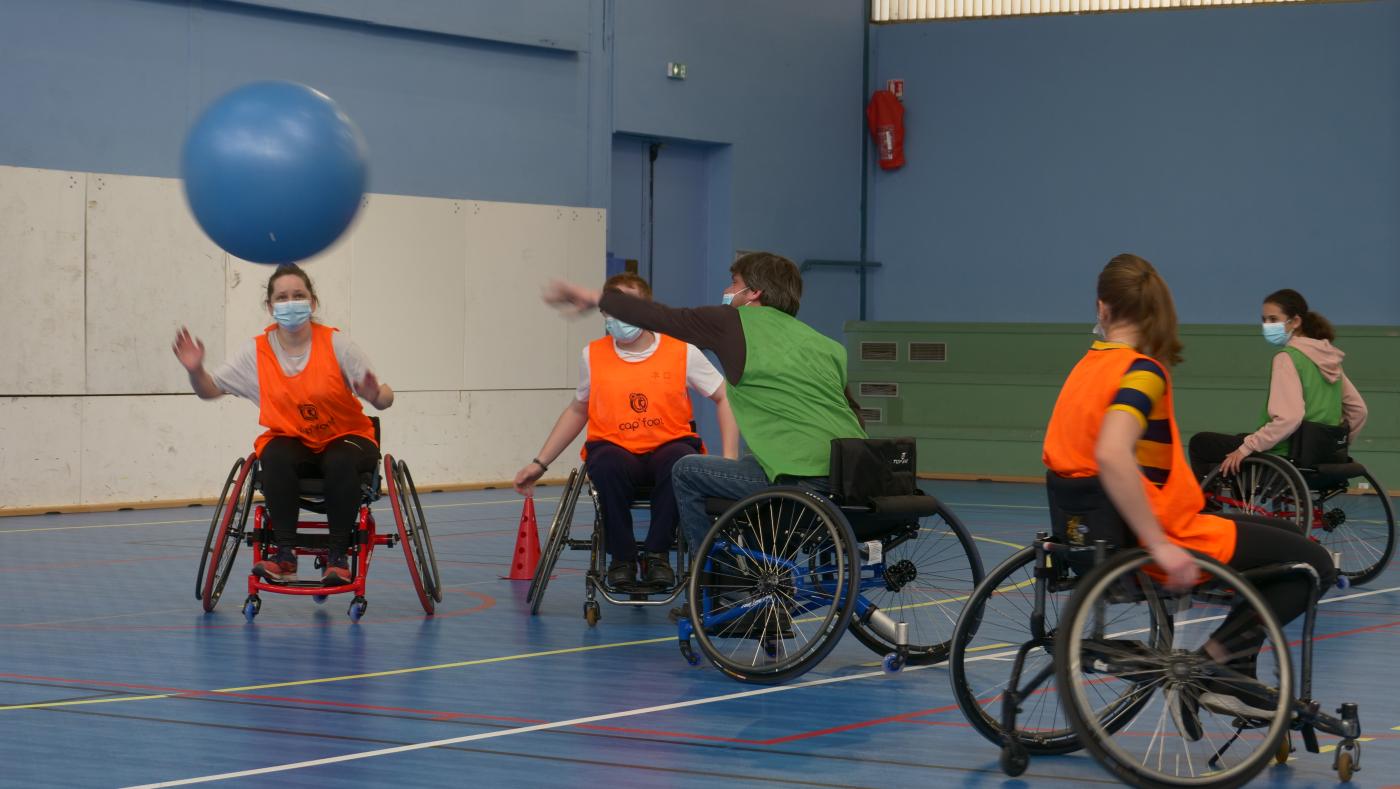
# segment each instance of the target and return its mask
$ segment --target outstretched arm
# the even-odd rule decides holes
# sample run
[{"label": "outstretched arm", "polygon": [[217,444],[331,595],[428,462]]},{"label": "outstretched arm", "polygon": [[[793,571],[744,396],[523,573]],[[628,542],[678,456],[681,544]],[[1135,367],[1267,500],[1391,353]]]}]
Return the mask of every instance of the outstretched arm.
[{"label": "outstretched arm", "polygon": [[222,396],[224,392],[215,382],[204,367],[205,347],[201,340],[192,336],[186,327],[182,326],[172,346],[173,353],[187,371],[192,389],[202,399],[211,400]]}]

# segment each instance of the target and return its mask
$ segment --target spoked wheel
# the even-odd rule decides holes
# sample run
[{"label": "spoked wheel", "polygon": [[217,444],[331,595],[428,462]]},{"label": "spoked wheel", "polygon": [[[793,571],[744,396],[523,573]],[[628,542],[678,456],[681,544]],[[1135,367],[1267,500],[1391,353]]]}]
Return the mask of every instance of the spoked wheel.
[{"label": "spoked wheel", "polygon": [[700,648],[714,665],[727,674],[746,683],[774,684],[806,672],[829,653],[850,621],[856,598],[859,561],[849,523],[825,498],[799,488],[773,487],[740,500],[718,519],[699,547],[689,582],[690,616]]},{"label": "spoked wheel", "polygon": [[[1132,549],[1104,562],[1084,576],[1064,613],[1056,647],[1057,679],[1063,705],[1080,739],[1101,764],[1121,780],[1138,787],[1210,786],[1231,789],[1252,780],[1278,752],[1290,726],[1293,677],[1288,647],[1279,624],[1261,595],[1235,570],[1209,559],[1196,559],[1206,583],[1193,596],[1166,596],[1144,570],[1152,561],[1144,551]],[[1105,695],[1126,684],[1145,694],[1131,720],[1116,728],[1104,725],[1102,713]],[[1206,650],[1206,642],[1218,636],[1221,642],[1238,651],[1219,664]],[[1263,632],[1263,649],[1248,648],[1227,633]],[[1170,628],[1158,627],[1162,611],[1173,611]]]},{"label": "spoked wheel", "polygon": [[1037,674],[1052,669],[1055,634],[1073,586],[1066,570],[1052,564],[1044,581],[1044,619],[1038,624],[1031,620],[1037,595],[1036,551],[1030,546],[1012,555],[986,575],[964,606],[953,630],[949,660],[950,677],[955,698],[964,716],[980,734],[997,746],[1005,747],[1008,740],[1003,722],[1003,702],[1011,681],[1014,660],[1021,646],[1028,644],[1018,688],[1028,691],[1015,722],[1016,748],[1002,758],[1013,758],[1017,753],[1037,755],[1063,754],[1082,747],[1062,708],[1052,671],[1038,687],[1027,688]]},{"label": "spoked wheel", "polygon": [[[980,554],[966,528],[951,511],[940,505],[938,512],[882,540],[882,562],[876,565],[878,574],[874,584],[862,582],[860,592],[866,599],[892,618],[908,624],[908,665],[923,665],[946,660],[955,623],[964,604],[983,577]],[[857,639],[877,654],[886,655],[897,649],[894,643],[858,617],[853,617],[849,628]]]},{"label": "spoked wheel", "polygon": [[[389,495],[402,546],[415,589],[425,614],[434,614],[435,602],[441,602],[442,592],[438,567],[427,523],[409,469],[405,462],[396,460],[390,455],[385,455],[384,462]],[[359,618],[352,613],[352,618]]]},{"label": "spoked wheel", "polygon": [[537,615],[541,605],[550,577],[561,554],[568,542],[571,523],[578,498],[583,486],[581,471],[575,467],[571,472],[560,498],[545,545],[537,565],[526,598],[531,615]]},{"label": "spoked wheel", "polygon": [[1310,494],[1299,471],[1282,458],[1267,454],[1255,454],[1245,457],[1235,475],[1223,476],[1217,466],[1202,483],[1208,512],[1233,513],[1278,518],[1296,523],[1300,533],[1304,533],[1311,520]]},{"label": "spoked wheel", "polygon": [[[1334,484],[1326,484],[1313,493],[1311,537],[1332,553],[1340,556],[1339,569],[1352,585],[1363,585],[1375,579],[1388,566],[1395,549],[1396,527],[1392,504],[1384,489],[1367,470],[1360,469],[1360,474],[1348,480],[1337,479]],[[1328,466],[1319,468],[1319,475],[1325,475]]]},{"label": "spoked wheel", "polygon": [[240,458],[233,464],[214,514],[201,556],[196,582],[197,594],[206,613],[214,611],[230,575],[239,546],[244,537],[247,520],[253,505],[256,457],[251,455],[246,458]]}]

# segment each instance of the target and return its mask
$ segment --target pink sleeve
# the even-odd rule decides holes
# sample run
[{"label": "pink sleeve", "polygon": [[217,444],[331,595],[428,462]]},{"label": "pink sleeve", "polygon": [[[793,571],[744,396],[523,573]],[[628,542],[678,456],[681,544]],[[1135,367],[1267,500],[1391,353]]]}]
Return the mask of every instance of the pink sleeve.
[{"label": "pink sleeve", "polygon": [[1243,446],[1252,453],[1270,449],[1293,434],[1303,421],[1305,410],[1301,381],[1291,359],[1287,353],[1277,353],[1273,360],[1268,407],[1269,421],[1243,440]]},{"label": "pink sleeve", "polygon": [[1342,380],[1342,402],[1343,420],[1350,426],[1349,438],[1353,445],[1360,431],[1367,421],[1368,411],[1367,406],[1358,391],[1343,373]]}]

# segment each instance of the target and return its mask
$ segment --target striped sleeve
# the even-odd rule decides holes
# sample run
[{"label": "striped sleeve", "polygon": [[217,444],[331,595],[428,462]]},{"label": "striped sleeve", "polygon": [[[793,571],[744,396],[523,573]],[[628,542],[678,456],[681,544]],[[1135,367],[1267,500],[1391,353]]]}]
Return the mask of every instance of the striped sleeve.
[{"label": "striped sleeve", "polygon": [[1148,429],[1151,422],[1162,417],[1157,413],[1161,408],[1166,387],[1166,377],[1160,365],[1153,360],[1144,358],[1133,362],[1121,380],[1118,391],[1109,407],[1109,411],[1120,410],[1135,416],[1144,430]]}]

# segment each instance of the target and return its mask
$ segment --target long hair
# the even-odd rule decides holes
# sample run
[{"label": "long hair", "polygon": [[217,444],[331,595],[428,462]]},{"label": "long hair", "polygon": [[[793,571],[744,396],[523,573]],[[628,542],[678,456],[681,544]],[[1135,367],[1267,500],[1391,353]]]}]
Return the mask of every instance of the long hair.
[{"label": "long hair", "polygon": [[1173,298],[1166,283],[1150,263],[1137,255],[1125,253],[1116,256],[1108,263],[1098,277],[1096,297],[1107,306],[1111,320],[1131,322],[1136,325],[1140,334],[1140,351],[1169,367],[1181,363],[1182,344],[1177,335],[1178,321]]}]

